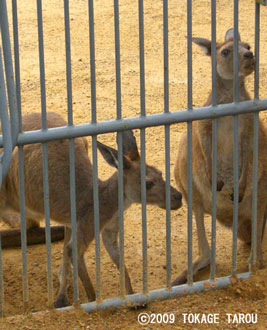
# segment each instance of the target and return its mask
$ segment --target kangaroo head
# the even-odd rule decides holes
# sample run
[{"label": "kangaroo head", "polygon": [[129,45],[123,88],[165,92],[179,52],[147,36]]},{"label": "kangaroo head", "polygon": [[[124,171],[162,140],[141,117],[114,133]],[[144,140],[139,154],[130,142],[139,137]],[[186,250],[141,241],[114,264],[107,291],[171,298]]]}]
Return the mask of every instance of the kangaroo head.
[{"label": "kangaroo head", "polygon": [[[123,168],[124,190],[124,197],[127,203],[141,203],[141,161],[136,142],[136,140],[132,131],[125,131],[123,134]],[[162,172],[155,167],[146,164],[146,200],[148,204],[156,205],[162,208],[166,208],[165,191],[165,180],[163,179]],[[113,167],[118,168],[118,151],[103,144],[98,141],[98,147],[105,160]],[[171,197],[171,209],[177,209],[181,207],[182,203],[182,195],[172,186],[170,191]]]},{"label": "kangaroo head", "polygon": [[[217,70],[218,75],[223,79],[228,80],[233,80],[234,74],[233,68],[234,58],[234,29],[232,28],[226,32],[224,42],[220,43],[217,43],[216,48]],[[253,53],[250,49],[249,43],[241,42],[240,34],[239,36],[238,49],[239,71],[239,76],[244,77],[250,75],[254,71],[255,63],[255,59]],[[207,39],[201,38],[192,38],[192,41],[201,47],[208,56],[211,56],[211,41]]]}]

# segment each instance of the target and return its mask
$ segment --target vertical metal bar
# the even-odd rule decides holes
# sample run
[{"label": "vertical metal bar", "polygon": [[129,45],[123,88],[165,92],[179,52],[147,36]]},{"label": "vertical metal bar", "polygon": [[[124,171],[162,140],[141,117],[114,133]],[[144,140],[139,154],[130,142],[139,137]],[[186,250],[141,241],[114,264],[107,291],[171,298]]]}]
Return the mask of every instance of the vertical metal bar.
[{"label": "vertical metal bar", "polygon": [[238,55],[239,34],[238,29],[238,0],[234,0],[234,101],[235,103],[238,102],[238,97],[239,83],[238,74],[239,70],[238,68],[239,64]]},{"label": "vertical metal bar", "polygon": [[141,189],[142,211],[142,253],[143,259],[142,257],[143,263],[143,292],[144,294],[148,294],[148,289],[147,268],[148,264],[147,259],[147,225],[146,204],[146,160],[145,139],[145,129],[141,129],[140,133],[141,147]]},{"label": "vertical metal bar", "polygon": [[255,3],[255,53],[254,51],[256,64],[255,66],[254,83],[254,99],[258,99],[259,97],[259,50],[260,44],[259,46],[260,37],[259,33],[260,27],[260,5],[259,3]]},{"label": "vertical metal bar", "polygon": [[213,119],[212,134],[212,225],[211,254],[211,273],[210,277],[213,281],[215,280],[216,266],[216,201],[217,179],[217,119],[215,119],[214,121]]},{"label": "vertical metal bar", "polygon": [[45,73],[44,54],[43,33],[43,28],[42,7],[42,0],[37,0],[37,9],[38,29],[38,34],[39,52],[39,56],[40,76],[41,96],[41,100],[42,120],[42,129],[46,130],[47,129],[46,116],[46,98],[45,77]]},{"label": "vertical metal bar", "polygon": [[[73,278],[74,302],[78,301],[79,297],[78,288],[78,262],[77,239],[76,199],[75,169],[75,150],[74,139],[69,139],[69,153],[70,175],[70,191],[71,213],[72,235],[72,252],[73,274]],[[72,95],[71,64],[71,50],[70,35],[69,12],[69,0],[64,0],[64,7],[65,29],[65,40],[66,62],[66,68],[67,90],[68,118],[68,127],[73,125]]]},{"label": "vertical metal bar", "polygon": [[89,28],[90,48],[90,63],[91,83],[91,98],[92,118],[92,123],[96,123],[97,120],[96,115],[96,90],[95,69],[95,45],[94,24],[94,13],[93,0],[89,0],[88,2],[89,20]]},{"label": "vertical metal bar", "polygon": [[118,203],[119,225],[119,239],[120,247],[119,245],[120,251],[120,294],[123,298],[125,295],[125,278],[124,257],[124,223],[123,204],[124,200],[123,199],[123,148],[122,133],[119,132],[117,136],[118,150]]},{"label": "vertical metal bar", "polygon": [[6,79],[9,105],[10,113],[11,124],[12,144],[13,149],[17,140],[19,129],[18,117],[16,97],[16,92],[15,88],[14,79],[12,59],[11,45],[10,40],[9,28],[6,1],[2,0],[0,3],[0,25],[1,29],[3,50],[5,66]]},{"label": "vertical metal bar", "polygon": [[211,47],[211,51],[212,59],[211,57],[212,65],[212,105],[215,106],[217,105],[217,66],[216,47],[216,0],[212,0],[211,5],[211,17],[212,23],[211,34],[212,38]]},{"label": "vertical metal bar", "polygon": [[252,227],[251,248],[251,255],[249,267],[251,271],[256,261],[256,257],[257,231],[257,201],[258,179],[258,145],[259,139],[258,135],[259,127],[259,119],[258,114],[254,114],[254,124],[253,151],[253,165],[252,180],[253,184],[252,197]]},{"label": "vertical metal bar", "polygon": [[21,102],[20,81],[20,70],[19,49],[19,44],[18,27],[17,6],[17,0],[12,0],[12,6],[13,26],[13,33],[14,47],[15,67],[15,73],[16,93],[17,102],[18,116],[18,120],[19,130],[21,133],[22,129],[21,110]]},{"label": "vertical metal bar", "polygon": [[98,177],[98,169],[97,146],[97,138],[96,136],[92,136],[92,148],[93,170],[93,183],[94,213],[94,224],[95,244],[96,266],[96,299],[97,303],[100,303],[101,299],[101,283],[100,250],[100,228],[99,205],[99,200]]},{"label": "vertical metal bar", "polygon": [[191,111],[193,106],[192,93],[193,95],[192,88],[192,0],[187,0],[187,108]]},{"label": "vertical metal bar", "polygon": [[[97,140],[96,136],[92,136],[92,147],[93,169],[93,187],[94,209],[94,219],[95,241],[96,269],[96,301],[99,303],[101,299],[101,278],[100,255],[100,234],[99,201],[98,178],[98,173],[97,150]],[[88,0],[89,20],[89,27],[90,49],[90,60],[91,82],[91,119],[92,123],[96,123],[97,119],[96,106],[96,91],[95,68],[95,52],[94,21],[94,17],[93,0]]]},{"label": "vertical metal bar", "polygon": [[[212,123],[212,209],[211,242],[211,270],[210,274],[211,280],[215,281],[216,265],[216,204],[217,182],[217,146],[218,144],[217,119],[214,119]],[[217,87],[216,82],[217,84],[216,77],[217,72],[216,57],[216,0],[213,0],[211,4],[212,26],[212,32],[211,30],[212,38],[211,48],[212,62],[212,105],[215,106],[217,105]]]},{"label": "vertical metal bar", "polygon": [[[46,250],[47,258],[47,270],[48,292],[48,305],[52,305],[53,301],[53,287],[52,276],[51,253],[51,238],[50,217],[49,194],[49,189],[48,166],[48,152],[47,143],[42,143],[42,153],[43,157],[42,161],[43,165],[43,179],[44,199],[45,221]],[[46,113],[46,101],[45,78],[44,50],[43,40],[42,9],[42,0],[37,0],[37,7],[38,29],[39,57],[40,75],[41,98],[42,118],[42,130],[47,130]]]},{"label": "vertical metal bar", "polygon": [[256,250],[257,240],[257,201],[258,179],[258,151],[259,133],[258,135],[259,129],[259,119],[258,114],[254,114],[254,128],[253,149],[253,165],[252,180],[253,184],[252,197],[252,228],[251,249],[251,255],[249,267],[251,271],[256,261],[256,256],[257,248]]},{"label": "vertical metal bar", "polygon": [[3,279],[3,275],[2,258],[2,249],[1,232],[0,234],[0,316],[3,316],[4,312],[4,290]]},{"label": "vertical metal bar", "polygon": [[43,168],[43,179],[44,195],[44,199],[45,221],[45,229],[46,243],[47,265],[47,274],[48,294],[48,304],[50,307],[53,303],[53,286],[52,275],[51,252],[51,239],[50,216],[49,193],[49,188],[48,165],[48,152],[47,143],[43,143],[42,146],[42,152],[43,156],[42,160]]},{"label": "vertical metal bar", "polygon": [[[234,136],[233,147],[233,152],[234,186],[234,197],[233,220],[233,236],[232,259],[232,274],[236,274],[237,266],[236,260],[237,256],[237,241],[238,219],[239,188],[238,186],[239,182],[239,143],[238,138],[239,132],[238,134],[239,128],[239,120],[238,116],[234,116],[233,121]],[[238,7],[238,0],[235,0],[234,3],[234,68],[233,66],[234,74],[234,87],[233,85],[234,93],[234,103],[239,103],[239,79],[238,74],[239,70],[238,65],[239,67],[238,51],[239,45],[238,18],[239,14]]]},{"label": "vertical metal bar", "polygon": [[22,259],[23,263],[22,264],[22,270],[23,292],[23,299],[25,307],[26,309],[28,304],[29,300],[28,276],[27,275],[28,270],[27,261],[27,240],[26,217],[25,200],[24,175],[24,161],[23,146],[19,146],[19,182],[20,204],[20,223],[21,237]]},{"label": "vertical metal bar", "polygon": [[[171,287],[171,226],[170,203],[170,126],[165,124],[165,167],[166,183],[165,187],[166,191],[166,249],[166,272],[167,270],[166,279],[166,286],[169,290]],[[169,112],[169,70],[168,47],[168,0],[164,0],[163,5],[163,32],[164,54],[164,112],[167,113]]]},{"label": "vertical metal bar", "polygon": [[[28,285],[27,268],[27,254],[26,219],[25,200],[24,177],[24,163],[23,146],[19,146],[19,179],[20,201],[20,222],[21,236],[22,258],[22,267],[23,289],[23,300],[26,309],[29,299]],[[20,134],[22,131],[22,125],[21,102],[20,79],[20,72],[19,49],[18,29],[17,6],[17,0],[12,0],[13,27],[14,46],[15,64],[15,72],[16,92],[18,112],[19,132]]]},{"label": "vertical metal bar", "polygon": [[[256,261],[257,245],[257,202],[258,180],[258,153],[259,131],[259,114],[255,112],[254,117],[254,125],[253,148],[253,167],[252,178],[253,182],[252,201],[252,225],[251,248],[251,255],[249,268],[251,272]],[[254,99],[258,100],[259,96],[259,38],[260,16],[260,5],[257,3],[255,3],[255,57],[256,61],[254,83],[255,88],[254,93]]]},{"label": "vertical metal bar", "polygon": [[[124,259],[124,235],[123,200],[123,148],[122,133],[118,132],[117,136],[118,150],[118,203],[119,225],[119,231],[120,253],[120,292],[121,296],[125,296],[125,282]],[[115,38],[115,51],[116,73],[116,101],[117,119],[122,119],[121,108],[121,81],[120,58],[120,43],[119,20],[119,0],[114,0],[114,16]]]},{"label": "vertical metal bar", "polygon": [[168,47],[168,0],[164,0],[163,3],[163,33],[164,53],[164,103],[164,112],[167,113],[169,112],[169,68]]},{"label": "vertical metal bar", "polygon": [[166,190],[166,268],[167,272],[166,281],[166,287],[171,290],[171,218],[170,209],[171,205],[170,200],[170,125],[165,125],[165,166],[166,186],[165,184]]},{"label": "vertical metal bar", "polygon": [[145,68],[144,49],[144,15],[143,10],[144,12],[143,5],[143,0],[139,0],[139,48],[140,68],[140,98],[141,116],[146,116],[145,97]]},{"label": "vertical metal bar", "polygon": [[[193,234],[192,225],[192,158],[193,160],[192,151],[192,122],[188,122],[187,127],[187,142],[188,140],[187,148],[187,155],[188,159],[187,172],[188,173],[187,178],[188,200],[187,207],[187,224],[188,222],[187,231],[187,254],[188,270],[187,281],[190,286],[193,282],[193,278],[192,255],[192,238]],[[188,111],[191,111],[193,107],[192,92],[192,0],[187,0],[187,105]]]},{"label": "vertical metal bar", "polygon": [[237,270],[237,240],[238,222],[238,218],[239,188],[239,143],[238,134],[239,136],[238,129],[238,116],[234,116],[233,121],[234,119],[234,124],[233,128],[234,130],[233,153],[234,185],[234,199],[233,220],[233,236],[232,257],[232,274],[235,274]]},{"label": "vertical metal bar", "polygon": [[1,119],[2,131],[4,151],[0,156],[0,189],[1,187],[3,179],[8,172],[12,157],[11,129],[9,122],[8,109],[8,105],[5,85],[4,72],[2,57],[2,50],[0,46],[0,115]]},{"label": "vertical metal bar", "polygon": [[65,30],[65,42],[66,62],[66,68],[67,94],[68,114],[68,125],[73,125],[73,119],[72,98],[72,85],[71,64],[71,46],[70,37],[69,8],[69,2],[68,0],[64,0],[64,10]]},{"label": "vertical metal bar", "polygon": [[121,78],[120,57],[120,41],[119,20],[119,0],[114,0],[114,17],[115,47],[115,55],[116,75],[116,105],[117,119],[121,119]]},{"label": "vertical metal bar", "polygon": [[[142,212],[142,238],[143,272],[143,293],[148,294],[147,264],[147,226],[146,203],[146,162],[145,139],[145,129],[140,129],[141,153],[141,190]],[[141,116],[146,117],[145,98],[145,75],[144,52],[144,23],[143,4],[143,0],[139,0],[139,48],[140,70],[140,100]]]},{"label": "vertical metal bar", "polygon": [[74,139],[69,139],[69,153],[70,175],[70,191],[71,213],[71,217],[72,239],[72,252],[73,274],[73,286],[74,295],[73,293],[74,302],[77,302],[79,298],[78,283],[78,260],[77,237],[77,230],[76,207],[76,195],[75,172],[75,150]]},{"label": "vertical metal bar", "polygon": [[0,48],[1,66],[0,81],[1,107],[1,117],[3,140],[5,141],[4,152],[0,157],[0,187],[1,187],[3,178],[4,178],[8,171],[11,160],[12,154],[12,150],[16,142],[18,134],[16,106],[16,97],[14,85],[14,81],[11,50],[9,33],[8,24],[8,18],[7,14],[6,1],[0,1],[0,26],[2,37],[3,52],[5,63],[6,82],[7,86],[8,98],[10,111],[11,123],[11,127],[10,129],[8,114],[8,108],[6,96],[3,62],[2,61],[2,51]]}]

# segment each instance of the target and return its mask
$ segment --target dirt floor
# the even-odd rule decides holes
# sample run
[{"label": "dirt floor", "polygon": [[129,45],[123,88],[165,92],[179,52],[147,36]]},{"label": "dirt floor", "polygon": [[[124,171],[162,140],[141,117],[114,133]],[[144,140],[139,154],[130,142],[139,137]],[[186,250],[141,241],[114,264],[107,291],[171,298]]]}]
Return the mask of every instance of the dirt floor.
[{"label": "dirt floor", "polygon": [[[28,263],[29,302],[26,312],[23,305],[21,248],[3,250],[4,294],[5,298],[4,309],[5,316],[0,323],[1,329],[138,329],[137,316],[141,311],[118,310],[100,313],[87,314],[81,310],[69,312],[52,312],[32,315],[31,313],[47,309],[46,253],[45,246],[30,246],[27,251]],[[247,281],[239,281],[226,289],[151,304],[144,312],[151,313],[175,312],[176,322],[163,327],[181,329],[265,329],[267,322],[267,273],[265,268]],[[67,118],[67,106],[64,31],[64,18],[63,1],[47,0],[43,2],[43,11],[47,110],[54,111]],[[94,1],[97,97],[97,120],[116,119],[116,94],[113,15],[113,0]],[[87,0],[70,1],[73,104],[75,124],[90,122],[91,117],[88,12]],[[138,1],[123,0],[119,7],[120,15],[122,115],[126,117],[140,116],[139,71]],[[20,42],[22,113],[40,112],[40,92],[36,2],[21,0],[18,4],[19,36]],[[163,12],[162,1],[144,1],[146,94],[146,109],[148,114],[163,112]],[[170,111],[183,109],[187,107],[186,25],[186,2],[169,0],[169,96]],[[147,206],[148,228],[148,269],[150,290],[164,287],[166,282],[165,211],[155,207]],[[135,205],[125,212],[125,260],[136,292],[142,292],[142,257],[141,206]],[[186,204],[181,209],[172,212],[172,279],[186,266],[187,220]],[[197,47],[193,45],[193,102],[196,107],[203,105],[211,88],[210,61]],[[216,273],[217,277],[231,274],[232,233],[218,224],[217,230]],[[102,299],[116,297],[119,293],[119,274],[102,245],[101,247]],[[146,129],[147,162],[158,167],[164,172],[164,127]],[[193,35],[210,39],[210,2],[202,0],[193,0]],[[239,28],[242,39],[254,46],[254,1],[239,0]],[[261,7],[260,83],[260,97],[266,97],[267,73],[267,8]],[[217,5],[217,39],[223,40],[225,31],[233,25],[233,0],[218,0]],[[220,313],[220,324],[184,324],[181,313],[201,313]],[[173,168],[180,136],[186,130],[186,124],[171,125],[171,179],[174,186]],[[227,323],[226,313],[258,313],[258,323],[241,325]],[[57,273],[62,254],[62,241],[52,245],[52,259],[54,296],[58,288]],[[238,273],[247,271],[248,248],[238,241]],[[86,254],[86,263],[95,286],[95,266],[94,247],[92,243]],[[113,171],[99,155],[99,176],[106,179]],[[115,147],[115,134],[99,136],[100,141]],[[267,264],[267,238],[265,234],[263,245],[265,267]],[[208,279],[209,271],[205,269],[194,280]],[[248,89],[253,96],[253,75],[248,80]],[[80,285],[80,302],[87,302],[85,293]],[[197,240],[194,226],[194,253],[197,257]],[[156,329],[162,326],[150,324],[143,329]],[[210,236],[210,217],[207,217],[207,231]],[[135,133],[139,144],[138,129]],[[6,228],[1,222],[0,228]]]}]

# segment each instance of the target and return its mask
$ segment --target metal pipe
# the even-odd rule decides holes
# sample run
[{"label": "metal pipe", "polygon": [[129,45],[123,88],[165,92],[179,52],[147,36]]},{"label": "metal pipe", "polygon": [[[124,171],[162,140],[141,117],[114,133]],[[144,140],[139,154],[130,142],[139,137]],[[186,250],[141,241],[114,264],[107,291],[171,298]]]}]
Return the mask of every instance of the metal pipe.
[{"label": "metal pipe", "polygon": [[[166,213],[166,286],[169,290],[171,287],[171,225],[170,202],[170,126],[165,124],[165,187]],[[168,0],[164,0],[163,5],[163,46],[164,50],[163,54],[164,60],[164,113],[169,114],[169,65],[168,34]]]},{"label": "metal pipe", "polygon": [[[142,273],[143,281],[143,294],[148,294],[147,263],[147,226],[146,203],[146,153],[145,128],[140,129],[140,138],[141,160],[141,190],[142,212],[142,259],[143,269]],[[144,23],[143,4],[143,0],[139,0],[139,5],[138,9],[139,17],[139,48],[140,70],[140,102],[141,116],[146,117],[145,98],[145,73],[144,50]]]},{"label": "metal pipe", "polygon": [[232,258],[232,274],[235,274],[237,270],[237,237],[238,225],[238,221],[239,193],[239,141],[238,134],[239,136],[238,129],[238,116],[234,116],[233,120],[234,122],[234,130],[233,153],[234,185],[234,198],[233,219],[233,237]]},{"label": "metal pipe", "polygon": [[0,47],[0,112],[2,131],[3,136],[4,151],[0,156],[0,187],[1,189],[2,181],[8,172],[9,168],[12,158],[12,150],[11,129],[9,121],[7,99],[5,86],[4,73],[2,58],[2,52]]},{"label": "metal pipe", "polygon": [[[73,274],[73,280],[74,302],[78,301],[79,297],[78,286],[78,261],[77,238],[76,199],[75,167],[75,154],[74,139],[69,139],[69,147],[70,183],[70,191],[71,213],[72,242],[72,252]],[[64,0],[64,10],[65,32],[65,43],[66,65],[67,96],[68,114],[68,127],[73,126],[72,92],[72,85],[71,62],[71,43],[70,39],[69,6],[69,0]]]},{"label": "metal pipe", "polygon": [[[237,239],[238,221],[239,187],[239,138],[238,140],[239,132],[238,134],[239,126],[239,119],[236,114],[233,119],[234,134],[233,147],[233,165],[234,187],[234,196],[233,219],[233,236],[232,259],[232,274],[236,273],[237,266],[236,262],[237,254]],[[233,64],[234,76],[234,81],[233,92],[234,98],[233,100],[236,105],[239,101],[239,48],[239,36],[238,27],[239,9],[238,0],[234,0],[234,60]]]},{"label": "metal pipe", "polygon": [[[116,131],[122,131],[132,129],[138,129],[147,127],[160,126],[167,124],[173,124],[181,122],[188,122],[196,120],[210,119],[244,113],[255,113],[259,111],[267,109],[267,100],[265,97],[264,99],[247,101],[236,104],[222,104],[215,107],[211,106],[191,109],[191,111],[187,110],[174,111],[167,114],[164,113],[148,115],[145,117],[130,117],[117,120],[102,121],[94,124],[90,123],[86,124],[75,125],[71,127],[63,127],[51,128],[45,131],[39,130],[21,133],[18,137],[17,145],[24,145],[34,143],[41,143],[59,139],[74,138],[80,136],[85,136],[108,133]],[[0,137],[0,147],[3,147],[3,142],[2,137]]]},{"label": "metal pipe", "polygon": [[[94,211],[94,225],[95,247],[96,269],[96,302],[100,304],[101,298],[101,274],[100,251],[100,229],[99,206],[99,200],[98,177],[98,168],[97,145],[97,140],[96,136],[92,136],[92,148],[93,170],[93,189]],[[88,0],[89,26],[89,33],[90,55],[90,62],[91,84],[91,121],[94,125],[97,121],[96,102],[96,89],[95,66],[95,45],[94,22],[94,13],[93,0]]]},{"label": "metal pipe", "polygon": [[260,5],[259,3],[255,3],[255,53],[255,59],[256,63],[255,65],[254,84],[254,98],[255,100],[259,99],[259,59],[260,49],[259,51],[260,45]]},{"label": "metal pipe", "polygon": [[11,126],[12,146],[12,150],[15,146],[19,132],[19,125],[17,105],[15,85],[14,78],[13,68],[11,47],[9,29],[6,1],[2,0],[0,3],[0,25],[2,37],[3,52],[5,65],[6,80],[8,96],[8,100],[10,113]]},{"label": "metal pipe", "polygon": [[[252,222],[251,245],[251,256],[249,266],[250,271],[256,262],[257,244],[257,201],[258,179],[258,155],[259,149],[258,151],[259,137],[259,115],[255,113],[254,116],[254,124],[253,129],[254,127],[253,146],[253,158],[252,181],[253,186],[252,195]],[[255,86],[254,99],[257,100],[259,96],[259,37],[260,15],[260,5],[257,3],[255,3],[255,52],[256,62],[254,84]]]},{"label": "metal pipe", "polygon": [[[47,274],[48,296],[48,305],[52,305],[53,301],[53,288],[52,273],[51,250],[51,238],[50,215],[49,190],[48,162],[48,152],[47,143],[42,143],[42,154],[43,176],[44,201],[45,221],[46,252],[47,258]],[[42,6],[42,0],[37,0],[37,9],[38,31],[39,58],[40,74],[41,99],[42,123],[42,130],[43,132],[47,130],[46,107],[46,99],[45,76],[44,48],[43,39],[43,29]]]},{"label": "metal pipe", "polygon": [[[126,299],[118,298],[113,298],[104,300],[101,304],[97,304],[94,302],[82,304],[79,306],[89,313],[96,310],[104,310],[108,308],[116,308],[124,306],[132,306],[146,304],[155,301],[165,300],[179,296],[185,296],[189,294],[194,293],[202,292],[206,290],[215,289],[219,289],[228,286],[231,282],[231,276],[227,276],[225,277],[221,277],[213,281],[204,281],[196,282],[192,285],[185,284],[173,287],[170,290],[166,289],[159,289],[150,291],[148,296],[141,293],[129,295],[124,298]],[[237,279],[248,279],[251,273],[243,273],[237,275]],[[56,309],[59,310],[65,311],[68,310],[73,310],[76,307],[70,306],[64,308]]]},{"label": "metal pipe", "polygon": [[[218,125],[217,118],[212,120],[212,213],[211,220],[212,218],[211,231],[211,261],[210,276],[212,281],[216,280],[215,279],[216,269],[216,215],[217,211],[216,207],[217,193],[217,166],[218,132]],[[212,106],[217,106],[217,78],[216,80],[217,72],[216,47],[216,0],[213,0],[211,4],[212,26],[212,41],[211,45],[212,65]]]},{"label": "metal pipe", "polygon": [[[183,122],[188,122],[198,120],[210,119],[244,113],[255,113],[262,110],[266,110],[267,106],[267,97],[256,101],[254,100],[237,103],[239,105],[229,104],[222,104],[215,107],[211,106],[205,107],[195,108],[190,111],[186,110],[180,110],[171,112],[167,114],[164,113],[148,115],[145,117],[132,117],[98,122],[94,124],[90,124],[92,123],[75,125],[71,127],[64,127],[50,128],[45,131],[37,130],[20,133],[18,137],[17,145],[23,145],[37,143],[48,142],[52,140],[72,138],[83,136],[88,136],[109,133],[116,131],[122,131],[132,129],[138,129],[147,127],[160,126],[167,124],[173,124]],[[3,147],[3,139],[0,135],[0,147]]]},{"label": "metal pipe", "polygon": [[[19,183],[20,205],[20,226],[21,238],[22,260],[22,271],[23,293],[23,300],[25,307],[28,305],[29,297],[28,279],[27,274],[28,270],[27,255],[27,239],[26,218],[25,199],[24,176],[24,161],[23,146],[18,146],[19,162]],[[14,46],[15,66],[15,71],[16,93],[18,114],[19,126],[19,133],[23,132],[22,131],[22,125],[21,102],[20,77],[20,71],[19,48],[18,26],[17,9],[17,0],[12,0],[13,29]]]},{"label": "metal pipe", "polygon": [[[193,259],[192,252],[192,237],[193,233],[192,226],[192,219],[193,215],[192,210],[192,152],[192,122],[190,121],[187,125],[187,155],[188,159],[187,172],[187,187],[188,191],[187,214],[187,252],[188,274],[187,279],[190,286],[193,282],[193,268],[192,263]],[[187,3],[187,105],[188,111],[192,111],[193,104],[192,91],[193,93],[192,86],[192,0],[188,0]]]},{"label": "metal pipe", "polygon": [[[123,137],[121,132],[117,132],[118,156],[118,205],[119,227],[119,237],[120,265],[120,296],[123,297],[125,296],[125,279],[124,256],[124,210],[123,173]],[[121,79],[120,56],[120,37],[119,14],[119,0],[114,0],[114,22],[115,44],[115,56],[116,78],[116,106],[117,120],[120,120],[122,118],[121,107]]]},{"label": "metal pipe", "polygon": [[145,147],[146,143],[145,138],[145,129],[141,129],[140,137],[141,143],[141,189],[142,211],[142,252],[143,274],[143,292],[144,294],[148,294],[148,289],[147,268],[148,263],[147,258],[147,226],[146,205],[146,151]]}]

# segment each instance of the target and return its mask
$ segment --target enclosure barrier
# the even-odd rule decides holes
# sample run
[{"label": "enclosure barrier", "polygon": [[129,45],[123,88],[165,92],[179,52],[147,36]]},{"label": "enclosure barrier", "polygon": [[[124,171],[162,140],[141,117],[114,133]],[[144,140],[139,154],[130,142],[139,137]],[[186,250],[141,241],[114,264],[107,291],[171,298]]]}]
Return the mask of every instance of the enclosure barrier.
[{"label": "enclosure barrier", "polygon": [[[139,49],[140,71],[140,115],[132,118],[123,118],[121,111],[121,88],[119,2],[114,0],[114,24],[116,79],[116,119],[98,122],[96,115],[97,102],[96,97],[94,11],[94,0],[88,0],[90,55],[91,102],[91,122],[78,125],[73,125],[72,93],[70,19],[69,14],[69,0],[64,0],[66,67],[68,113],[68,126],[48,129],[46,123],[46,94],[42,6],[42,0],[36,0],[37,7],[41,98],[42,129],[37,131],[23,132],[21,122],[19,35],[17,15],[17,0],[12,0],[12,6],[16,92],[14,97],[14,88],[11,49],[8,28],[8,18],[5,0],[0,0],[0,19],[6,78],[5,80],[2,59],[2,49],[0,53],[0,99],[2,130],[1,145],[4,149],[0,162],[2,172],[6,175],[11,160],[12,150],[15,145],[19,148],[20,203],[21,223],[21,234],[23,265],[23,300],[26,305],[29,300],[29,289],[27,275],[27,256],[25,211],[23,145],[42,142],[45,222],[46,228],[47,278],[48,288],[48,306],[53,303],[53,291],[51,257],[50,213],[49,198],[47,143],[57,139],[69,139],[69,144],[71,213],[73,254],[73,274],[74,302],[79,301],[77,262],[77,244],[75,178],[74,138],[82,136],[92,136],[95,246],[96,264],[96,302],[80,305],[88,312],[96,309],[140,304],[187,294],[193,292],[203,291],[207,288],[220,288],[230,283],[230,277],[237,272],[238,178],[238,114],[254,113],[253,199],[252,204],[252,245],[253,256],[250,262],[250,271],[255,263],[256,243],[257,191],[258,129],[259,111],[267,109],[267,99],[259,99],[259,34],[260,3],[266,3],[258,0],[255,4],[255,51],[256,61],[254,93],[254,100],[239,103],[238,96],[238,0],[234,0],[234,100],[233,104],[217,105],[216,92],[216,0],[211,1],[212,69],[212,106],[193,109],[192,94],[192,0],[187,0],[187,109],[173,111],[169,110],[169,74],[168,15],[168,0],[163,0],[164,87],[164,113],[146,115],[145,82],[144,30],[143,0],[139,0]],[[118,152],[119,156],[118,169],[119,186],[118,191],[118,204],[120,255],[120,297],[102,300],[101,295],[100,246],[97,144],[97,135],[111,132],[118,132]],[[212,216],[211,267],[210,280],[193,283],[192,254],[192,120],[213,119],[212,140]],[[165,131],[166,212],[166,287],[149,292],[147,272],[147,240],[145,166],[146,149],[145,144],[145,127],[163,126]],[[124,250],[123,162],[122,131],[129,129],[140,129],[141,137],[141,174],[142,218],[143,288],[142,293],[125,296]],[[171,224],[170,201],[170,124],[187,122],[188,151],[188,206],[187,210],[188,230],[188,284],[171,288]],[[217,119],[223,116],[233,116],[234,126],[234,205],[233,228],[232,273],[225,277],[216,278],[216,192],[217,170]],[[0,248],[0,307],[3,312],[3,295],[2,252]],[[11,125],[9,124],[5,87],[7,85]],[[238,278],[248,278],[250,273],[237,274]]]}]

